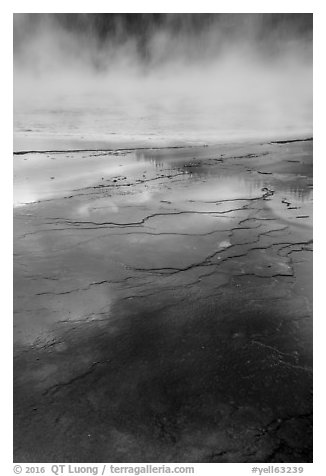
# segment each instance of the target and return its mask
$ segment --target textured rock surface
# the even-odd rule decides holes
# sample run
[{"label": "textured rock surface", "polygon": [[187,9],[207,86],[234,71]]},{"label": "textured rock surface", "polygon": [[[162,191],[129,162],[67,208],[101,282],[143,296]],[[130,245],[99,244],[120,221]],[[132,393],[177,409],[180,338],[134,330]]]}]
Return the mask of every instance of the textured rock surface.
[{"label": "textured rock surface", "polygon": [[197,462],[311,462],[312,429],[312,141],[300,142],[141,150],[46,153],[15,155],[14,308],[15,363],[14,376],[14,460],[30,462],[172,461]]}]

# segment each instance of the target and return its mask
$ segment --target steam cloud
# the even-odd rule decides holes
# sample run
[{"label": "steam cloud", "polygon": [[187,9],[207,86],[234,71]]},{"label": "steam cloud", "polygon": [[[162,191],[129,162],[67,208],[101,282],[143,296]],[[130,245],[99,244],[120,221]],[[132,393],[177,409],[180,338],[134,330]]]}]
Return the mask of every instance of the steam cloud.
[{"label": "steam cloud", "polygon": [[312,133],[312,14],[14,14],[14,93],[15,131],[18,136],[51,133],[56,136],[63,134],[80,137],[123,140],[142,137],[153,141],[218,141],[230,138],[289,136]]}]

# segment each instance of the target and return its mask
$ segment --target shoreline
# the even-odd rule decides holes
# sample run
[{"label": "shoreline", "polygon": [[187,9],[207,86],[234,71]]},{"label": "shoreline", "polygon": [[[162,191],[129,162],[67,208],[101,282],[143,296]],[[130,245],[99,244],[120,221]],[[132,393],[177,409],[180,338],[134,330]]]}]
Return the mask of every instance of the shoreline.
[{"label": "shoreline", "polygon": [[149,149],[174,148],[179,148],[202,147],[207,146],[211,147],[223,145],[242,144],[269,143],[283,143],[291,141],[303,141],[312,139],[312,131],[292,131],[294,132],[285,133],[237,135],[224,135],[220,139],[216,139],[216,135],[206,137],[200,140],[191,138],[190,134],[181,140],[177,138],[167,136],[159,141],[155,138],[142,138],[141,136],[131,137],[127,136],[114,139],[102,136],[91,139],[70,136],[66,138],[53,137],[42,134],[38,137],[16,137],[17,133],[14,132],[14,142],[13,147],[15,155],[32,152],[36,153],[49,152],[88,151],[105,151],[126,150]]},{"label": "shoreline", "polygon": [[[158,147],[153,146],[143,147],[123,148],[101,149],[103,148],[87,149],[74,149],[40,150],[30,150],[14,151],[13,155],[39,154],[52,153],[59,153],[82,152],[112,152],[125,151],[148,150],[175,149],[187,149],[192,148],[213,147],[219,145],[221,146],[224,145],[237,143],[237,141],[232,142],[223,142],[211,144],[189,145],[174,145]],[[302,142],[313,141],[313,137],[306,138],[299,138],[265,142],[268,144],[282,144],[298,142]],[[246,143],[241,141],[239,143]],[[252,142],[254,145],[255,141]]]}]

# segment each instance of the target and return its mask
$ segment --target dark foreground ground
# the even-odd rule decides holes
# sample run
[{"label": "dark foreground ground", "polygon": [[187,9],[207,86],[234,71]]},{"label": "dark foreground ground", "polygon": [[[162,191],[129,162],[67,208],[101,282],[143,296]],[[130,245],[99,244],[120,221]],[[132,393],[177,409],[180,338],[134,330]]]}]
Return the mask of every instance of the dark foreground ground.
[{"label": "dark foreground ground", "polygon": [[14,373],[14,461],[28,462],[311,462],[312,456],[312,141],[290,143],[108,152],[102,151],[15,155],[14,268],[14,322],[15,350]]}]

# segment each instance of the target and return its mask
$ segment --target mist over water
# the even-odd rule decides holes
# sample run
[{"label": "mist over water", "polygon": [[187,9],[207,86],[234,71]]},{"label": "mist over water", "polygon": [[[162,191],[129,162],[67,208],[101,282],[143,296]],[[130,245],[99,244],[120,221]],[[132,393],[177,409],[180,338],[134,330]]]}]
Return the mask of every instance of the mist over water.
[{"label": "mist over water", "polygon": [[193,143],[210,143],[237,139],[295,137],[312,135],[312,15],[308,14],[14,14],[14,75],[15,149],[52,148],[82,144],[132,145],[159,145]]}]

